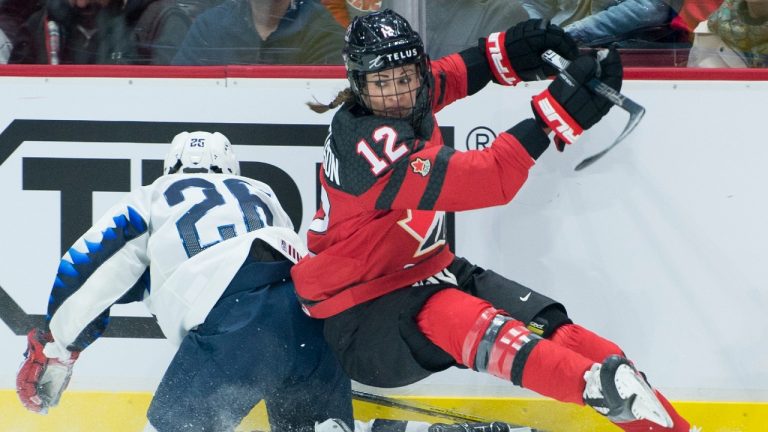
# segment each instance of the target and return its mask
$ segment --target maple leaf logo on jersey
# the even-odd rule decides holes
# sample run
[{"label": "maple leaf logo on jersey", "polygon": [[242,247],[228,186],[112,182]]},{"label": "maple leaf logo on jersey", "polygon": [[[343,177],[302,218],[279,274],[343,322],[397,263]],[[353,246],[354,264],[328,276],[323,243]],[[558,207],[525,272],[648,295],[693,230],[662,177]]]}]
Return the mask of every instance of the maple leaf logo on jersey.
[{"label": "maple leaf logo on jersey", "polygon": [[419,241],[419,246],[413,256],[416,257],[423,255],[433,250],[446,243],[445,220],[445,212],[440,211],[416,210],[408,209],[406,217],[398,222],[401,227],[413,237]]},{"label": "maple leaf logo on jersey", "polygon": [[426,159],[422,159],[418,157],[410,163],[410,165],[414,173],[420,174],[421,176],[425,177],[428,175],[431,168],[431,164],[430,160]]}]

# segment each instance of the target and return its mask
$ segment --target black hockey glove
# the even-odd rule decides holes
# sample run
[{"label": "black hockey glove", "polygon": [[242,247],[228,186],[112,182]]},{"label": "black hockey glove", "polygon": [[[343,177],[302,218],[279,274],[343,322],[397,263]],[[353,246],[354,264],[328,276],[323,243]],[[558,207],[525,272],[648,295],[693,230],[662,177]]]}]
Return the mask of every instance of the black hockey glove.
[{"label": "black hockey glove", "polygon": [[547,50],[551,49],[572,62],[578,55],[578,47],[571,37],[564,32],[561,28],[540,19],[531,19],[519,23],[505,32],[493,33],[486,38],[480,38],[479,47],[485,54],[492,72],[494,82],[505,85],[515,85],[521,81],[531,81],[543,79],[547,76],[555,75],[557,71],[542,60],[541,55]]},{"label": "black hockey glove", "polygon": [[585,130],[589,129],[607,114],[613,104],[604,97],[597,94],[588,87],[586,83],[591,79],[596,78],[619,92],[622,86],[623,70],[620,57],[616,49],[611,49],[605,57],[598,61],[594,55],[588,55],[580,56],[567,67],[566,71],[574,81],[567,78],[562,74],[556,77],[546,90],[533,98],[532,105],[537,121],[544,127],[550,127],[555,133],[555,143],[558,150],[563,151],[565,144],[572,144],[581,134]]}]

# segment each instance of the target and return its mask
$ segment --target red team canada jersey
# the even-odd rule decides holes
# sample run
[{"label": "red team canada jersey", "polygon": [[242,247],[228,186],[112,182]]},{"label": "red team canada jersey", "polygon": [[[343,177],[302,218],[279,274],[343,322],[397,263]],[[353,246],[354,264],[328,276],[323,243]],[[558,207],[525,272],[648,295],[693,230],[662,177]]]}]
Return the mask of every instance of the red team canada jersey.
[{"label": "red team canada jersey", "polygon": [[[508,203],[524,183],[534,160],[520,140],[508,132],[500,133],[489,149],[459,152],[445,145],[433,114],[422,121],[421,131],[415,131],[408,119],[387,118],[359,112],[360,106],[346,103],[334,116],[324,149],[323,168],[320,173],[322,204],[311,225],[308,234],[309,255],[292,268],[292,277],[305,311],[312,317],[327,318],[354,306],[408,286],[438,273],[452,262],[454,256],[446,243],[445,212],[481,208]],[[467,95],[467,69],[460,55],[454,54],[432,62],[434,85],[432,108],[434,112]]]}]

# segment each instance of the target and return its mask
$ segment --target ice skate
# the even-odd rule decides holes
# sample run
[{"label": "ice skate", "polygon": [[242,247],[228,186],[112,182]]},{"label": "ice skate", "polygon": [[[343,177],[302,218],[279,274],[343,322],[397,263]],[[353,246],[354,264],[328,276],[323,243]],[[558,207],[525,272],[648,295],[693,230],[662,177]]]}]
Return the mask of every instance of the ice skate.
[{"label": "ice skate", "polygon": [[584,376],[586,386],[583,396],[585,403],[607,417],[615,423],[621,423],[644,419],[668,428],[673,426],[672,420],[644,378],[630,363],[627,359],[615,355],[608,357],[602,364],[595,364]]}]

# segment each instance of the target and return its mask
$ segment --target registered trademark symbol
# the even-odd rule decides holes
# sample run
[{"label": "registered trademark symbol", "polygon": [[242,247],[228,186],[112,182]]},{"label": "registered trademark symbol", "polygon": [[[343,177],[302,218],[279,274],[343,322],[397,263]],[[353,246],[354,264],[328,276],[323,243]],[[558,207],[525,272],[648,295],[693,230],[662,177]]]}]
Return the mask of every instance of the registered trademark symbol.
[{"label": "registered trademark symbol", "polygon": [[490,128],[483,126],[478,126],[471,130],[467,136],[466,143],[466,150],[479,150],[484,149],[491,145],[492,141],[496,138],[495,132]]}]

